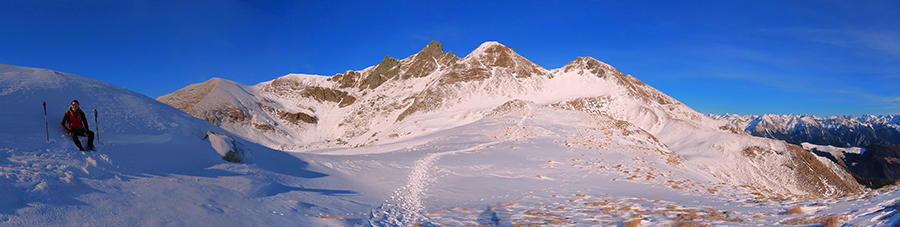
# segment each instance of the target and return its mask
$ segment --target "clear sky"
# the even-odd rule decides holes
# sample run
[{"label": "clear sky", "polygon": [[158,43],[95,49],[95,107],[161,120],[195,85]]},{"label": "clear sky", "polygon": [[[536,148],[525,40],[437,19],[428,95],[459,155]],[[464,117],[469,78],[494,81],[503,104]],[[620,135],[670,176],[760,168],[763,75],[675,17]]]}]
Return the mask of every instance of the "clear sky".
[{"label": "clear sky", "polygon": [[0,63],[59,70],[107,82],[156,98],[188,85],[219,77],[251,85],[291,73],[330,75],[375,65],[386,55],[401,59],[416,53],[433,39],[442,43],[445,50],[463,57],[485,41],[498,41],[537,64],[549,69],[559,68],[579,56],[592,56],[642,80],[702,113],[849,115],[900,114],[900,1],[505,1],[257,1],[235,0],[0,0]]}]

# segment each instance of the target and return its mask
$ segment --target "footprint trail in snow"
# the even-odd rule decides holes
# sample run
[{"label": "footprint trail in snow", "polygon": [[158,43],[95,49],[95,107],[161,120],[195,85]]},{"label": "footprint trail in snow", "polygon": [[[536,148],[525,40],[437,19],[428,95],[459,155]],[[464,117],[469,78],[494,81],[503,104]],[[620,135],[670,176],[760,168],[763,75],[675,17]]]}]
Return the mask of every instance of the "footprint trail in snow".
[{"label": "footprint trail in snow", "polygon": [[[427,218],[424,214],[424,200],[427,196],[426,192],[428,184],[435,180],[429,170],[432,169],[434,163],[444,156],[452,154],[475,151],[502,142],[502,140],[499,140],[480,144],[464,149],[429,154],[425,157],[416,161],[409,176],[407,184],[394,192],[395,203],[386,203],[374,210],[370,219],[370,223],[374,226],[412,226],[419,223],[428,222]],[[531,113],[532,109],[529,105],[529,112],[518,121],[517,128],[521,128],[522,125]]]}]

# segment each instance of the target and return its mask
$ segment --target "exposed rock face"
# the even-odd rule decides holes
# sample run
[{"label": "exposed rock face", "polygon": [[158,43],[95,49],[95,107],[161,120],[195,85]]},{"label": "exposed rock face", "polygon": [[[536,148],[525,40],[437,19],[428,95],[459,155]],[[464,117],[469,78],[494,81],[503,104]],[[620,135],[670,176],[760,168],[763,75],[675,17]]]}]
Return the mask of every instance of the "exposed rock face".
[{"label": "exposed rock face", "polygon": [[337,103],[341,107],[345,107],[353,104],[357,99],[347,92],[335,89],[317,86],[309,84],[305,84],[301,81],[283,77],[274,80],[267,86],[262,87],[261,91],[284,96],[289,95],[299,94],[300,96],[310,98],[320,102],[330,102]]}]

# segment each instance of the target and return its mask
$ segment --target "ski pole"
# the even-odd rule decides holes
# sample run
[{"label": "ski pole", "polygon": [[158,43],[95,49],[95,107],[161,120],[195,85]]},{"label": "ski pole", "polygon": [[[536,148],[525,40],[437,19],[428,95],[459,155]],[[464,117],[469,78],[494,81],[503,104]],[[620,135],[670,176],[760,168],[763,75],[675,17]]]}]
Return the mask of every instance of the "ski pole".
[{"label": "ski pole", "polygon": [[99,132],[100,130],[97,118],[98,114],[97,109],[94,109],[95,121],[95,127],[97,131],[96,136],[97,134],[97,139],[98,143],[100,143]]},{"label": "ski pole", "polygon": [[45,128],[47,135],[47,142],[49,142],[49,130],[48,126],[47,117],[46,102],[43,102],[43,106],[45,119]]}]

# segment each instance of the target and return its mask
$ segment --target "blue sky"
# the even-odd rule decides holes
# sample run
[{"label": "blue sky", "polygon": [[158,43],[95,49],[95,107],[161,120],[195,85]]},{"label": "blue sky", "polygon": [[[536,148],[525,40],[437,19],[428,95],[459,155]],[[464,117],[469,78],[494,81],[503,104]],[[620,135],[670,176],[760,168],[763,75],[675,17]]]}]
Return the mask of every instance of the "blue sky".
[{"label": "blue sky", "polygon": [[900,1],[659,1],[259,1],[227,0],[193,1],[171,0],[100,1],[92,0],[0,0],[0,63],[57,70],[108,82],[154,98],[215,76],[251,85],[291,73],[330,75],[375,65],[386,55],[401,59],[415,53],[433,39],[442,43],[445,50],[463,57],[485,41],[498,41],[547,69],[559,68],[579,56],[591,56],[630,74],[703,113],[848,115],[877,114],[900,114]]}]

